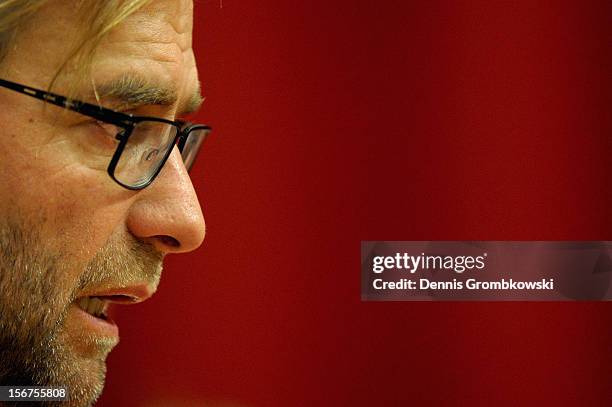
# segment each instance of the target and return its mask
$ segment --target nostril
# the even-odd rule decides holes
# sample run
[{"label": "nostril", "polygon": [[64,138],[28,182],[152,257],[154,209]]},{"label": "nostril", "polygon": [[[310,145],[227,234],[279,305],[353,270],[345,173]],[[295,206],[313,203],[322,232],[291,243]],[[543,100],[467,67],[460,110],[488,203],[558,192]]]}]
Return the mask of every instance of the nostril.
[{"label": "nostril", "polygon": [[176,239],[170,236],[164,235],[156,237],[165,245],[171,247],[178,247],[180,246],[180,242]]}]

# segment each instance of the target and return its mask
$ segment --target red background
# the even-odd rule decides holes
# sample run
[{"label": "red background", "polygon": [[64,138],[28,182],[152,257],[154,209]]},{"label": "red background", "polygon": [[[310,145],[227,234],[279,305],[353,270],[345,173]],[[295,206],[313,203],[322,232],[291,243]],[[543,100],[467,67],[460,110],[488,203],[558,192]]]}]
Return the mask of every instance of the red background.
[{"label": "red background", "polygon": [[216,128],[195,169],[194,181],[207,218],[208,232],[204,246],[195,253],[169,257],[159,293],[149,302],[126,309],[117,316],[123,341],[110,357],[107,385],[99,406],[164,406],[201,405],[208,400],[229,401],[250,407],[283,406],[526,405],[585,406],[612,405],[612,323],[610,303],[361,303],[359,286],[360,240],[498,239],[503,240],[611,240],[612,1],[271,1],[196,1],[195,45],[207,102],[198,118]]}]

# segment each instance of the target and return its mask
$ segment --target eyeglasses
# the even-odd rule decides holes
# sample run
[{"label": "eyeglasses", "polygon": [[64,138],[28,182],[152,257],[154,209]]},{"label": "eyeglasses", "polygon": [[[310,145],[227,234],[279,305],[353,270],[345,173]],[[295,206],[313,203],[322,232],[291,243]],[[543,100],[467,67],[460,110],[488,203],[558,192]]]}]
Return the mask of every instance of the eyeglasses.
[{"label": "eyeglasses", "polygon": [[0,86],[44,101],[95,119],[105,124],[100,131],[106,131],[116,147],[108,166],[107,171],[111,178],[120,185],[131,190],[140,190],[150,185],[159,173],[170,155],[176,143],[181,155],[185,166],[189,171],[203,142],[211,132],[212,128],[206,125],[192,123],[179,120],[175,121],[154,117],[140,116],[119,112],[92,104],[72,99],[45,91],[0,79]]}]

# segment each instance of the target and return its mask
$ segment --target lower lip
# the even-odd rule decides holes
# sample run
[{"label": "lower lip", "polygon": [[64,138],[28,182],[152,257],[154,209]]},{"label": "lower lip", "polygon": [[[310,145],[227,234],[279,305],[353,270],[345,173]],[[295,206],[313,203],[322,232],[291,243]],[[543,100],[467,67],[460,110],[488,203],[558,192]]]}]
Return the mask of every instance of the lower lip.
[{"label": "lower lip", "polygon": [[109,337],[118,337],[119,335],[118,327],[108,315],[106,320],[95,317],[74,304],[71,304],[71,311],[80,324],[89,332],[102,336]]}]

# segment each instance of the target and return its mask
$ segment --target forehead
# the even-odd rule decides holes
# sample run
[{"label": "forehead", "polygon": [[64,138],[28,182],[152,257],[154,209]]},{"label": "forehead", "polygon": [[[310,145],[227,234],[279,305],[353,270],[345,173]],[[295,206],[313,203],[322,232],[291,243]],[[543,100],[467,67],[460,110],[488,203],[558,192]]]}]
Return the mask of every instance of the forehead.
[{"label": "forehead", "polygon": [[168,62],[177,62],[175,53],[181,53],[188,52],[192,47],[193,9],[191,1],[179,0],[153,0],[126,18],[109,32],[102,42],[100,52],[107,52],[131,50],[134,57],[141,56],[151,53],[153,57]]},{"label": "forehead", "polygon": [[[77,94],[86,94],[93,89],[93,84],[102,86],[127,74],[134,75],[146,82],[173,86],[172,91],[181,98],[190,97],[198,86],[197,72],[192,49],[193,4],[191,0],[152,0],[114,26],[103,38],[96,49],[92,63],[91,80],[83,80],[83,89],[77,89]],[[34,86],[47,87],[55,73],[78,43],[82,28],[73,23],[85,19],[76,5],[88,2],[53,0],[32,19],[24,33],[19,36],[8,68],[12,71],[9,77]],[[73,74],[79,70],[72,66],[58,80],[56,89],[58,93],[77,81]]]},{"label": "forehead", "polygon": [[94,83],[102,88],[107,84],[115,82],[126,75],[134,76],[144,83],[166,89],[166,93],[175,94],[180,98],[189,98],[198,88],[198,78],[192,48],[192,34],[193,18],[191,1],[177,0],[173,1],[159,0],[150,3],[127,18],[104,38],[96,52],[92,67]]}]

